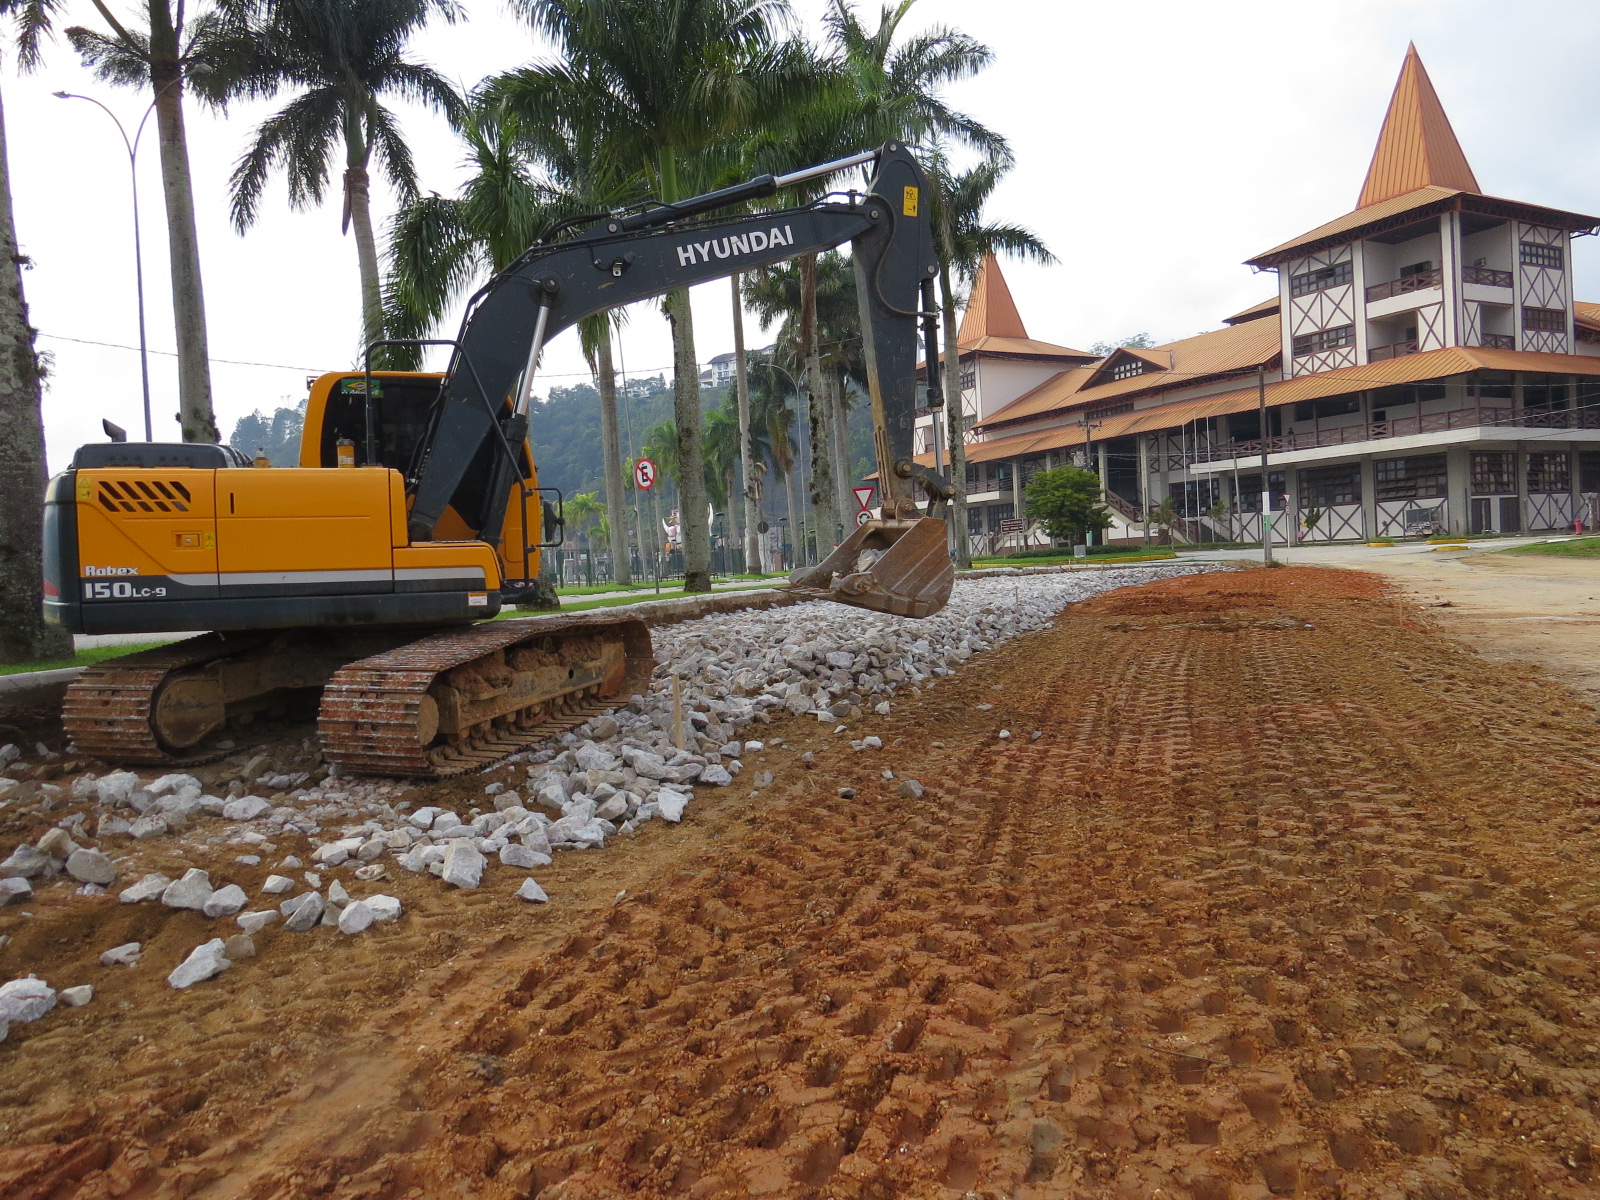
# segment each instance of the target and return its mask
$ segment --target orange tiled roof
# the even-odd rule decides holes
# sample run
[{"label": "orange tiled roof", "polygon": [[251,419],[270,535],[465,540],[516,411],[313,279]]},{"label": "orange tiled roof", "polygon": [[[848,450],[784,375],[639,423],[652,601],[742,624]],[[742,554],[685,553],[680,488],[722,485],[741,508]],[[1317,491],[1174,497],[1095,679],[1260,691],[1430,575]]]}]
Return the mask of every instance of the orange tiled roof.
[{"label": "orange tiled roof", "polygon": [[1222,319],[1225,325],[1235,325],[1262,318],[1279,311],[1281,302],[1279,297],[1275,295],[1267,299]]},{"label": "orange tiled roof", "polygon": [[987,253],[980,264],[967,303],[957,337],[958,346],[962,348],[987,336],[1026,340],[1028,335],[995,255]]},{"label": "orange tiled roof", "polygon": [[1431,186],[1473,193],[1481,191],[1413,43],[1408,47],[1357,205],[1358,210]]},{"label": "orange tiled roof", "polygon": [[1095,361],[1100,357],[1092,353],[1034,339],[1015,338],[987,335],[972,342],[958,341],[958,350],[963,356],[972,353],[990,355],[1002,355],[1073,359],[1089,362]]},{"label": "orange tiled roof", "polygon": [[1574,301],[1573,305],[1575,321],[1578,325],[1591,329],[1600,329],[1600,303]]},{"label": "orange tiled roof", "polygon": [[1157,369],[1125,379],[1094,383],[1099,367],[1082,367],[1064,371],[989,416],[974,428],[989,429],[1059,409],[1067,409],[1198,382],[1206,376],[1227,374],[1274,361],[1280,350],[1280,321],[1274,316],[1224,328],[1134,353]]},{"label": "orange tiled roof", "polygon": [[[1600,376],[1600,357],[1465,347],[1450,347],[1266,384],[1266,405],[1272,407],[1381,387],[1449,377],[1482,369],[1536,371]],[[1250,387],[1211,396],[1120,414],[1096,421],[1095,441],[1157,430],[1176,428],[1196,419],[1250,410],[1260,403],[1257,388]],[[1081,424],[1071,423],[1034,433],[1020,433],[967,446],[967,462],[1006,460],[1046,450],[1084,444],[1085,432]],[[1600,320],[1600,305],[1584,305],[1594,311]],[[931,465],[931,455],[918,457]]]}]

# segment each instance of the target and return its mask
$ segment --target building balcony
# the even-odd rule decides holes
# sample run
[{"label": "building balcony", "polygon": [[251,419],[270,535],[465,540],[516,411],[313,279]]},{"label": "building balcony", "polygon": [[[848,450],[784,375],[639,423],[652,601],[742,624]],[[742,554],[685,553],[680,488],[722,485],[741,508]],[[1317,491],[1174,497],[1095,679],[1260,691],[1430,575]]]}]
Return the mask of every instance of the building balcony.
[{"label": "building balcony", "polygon": [[1374,362],[1413,354],[1418,352],[1418,342],[1414,340],[1407,340],[1388,344],[1369,347],[1368,356],[1369,361]]},{"label": "building balcony", "polygon": [[1509,407],[1480,405],[1459,409],[1268,437],[1264,448],[1261,440],[1206,444],[1186,458],[1190,464],[1257,458],[1264,452],[1273,455],[1479,427],[1498,427],[1506,429],[1555,429],[1600,430],[1600,409],[1585,409],[1517,412]]},{"label": "building balcony", "polygon": [[1484,334],[1481,338],[1481,347],[1486,348],[1512,350],[1516,349],[1516,340],[1514,335],[1506,334]]},{"label": "building balcony", "polygon": [[1371,285],[1366,288],[1365,295],[1368,303],[1440,286],[1443,279],[1442,269],[1436,269],[1420,272],[1387,282]]},{"label": "building balcony", "polygon": [[1462,269],[1463,283],[1511,289],[1514,284],[1513,272],[1474,266],[1467,266]]}]

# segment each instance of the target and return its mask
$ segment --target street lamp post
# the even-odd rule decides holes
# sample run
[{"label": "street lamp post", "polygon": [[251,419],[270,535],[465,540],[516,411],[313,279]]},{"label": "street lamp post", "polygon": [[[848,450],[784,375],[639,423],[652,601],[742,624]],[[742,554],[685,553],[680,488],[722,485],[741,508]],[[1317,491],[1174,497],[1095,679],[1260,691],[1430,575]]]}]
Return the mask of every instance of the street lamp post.
[{"label": "street lamp post", "polygon": [[144,127],[155,106],[155,100],[147,107],[131,141],[121,122],[107,106],[92,97],[57,90],[54,94],[57,98],[84,100],[97,106],[113,121],[123,141],[129,157],[133,216],[140,359],[145,441],[153,441],[153,435],[142,265],[142,248],[136,164],[136,155]]}]

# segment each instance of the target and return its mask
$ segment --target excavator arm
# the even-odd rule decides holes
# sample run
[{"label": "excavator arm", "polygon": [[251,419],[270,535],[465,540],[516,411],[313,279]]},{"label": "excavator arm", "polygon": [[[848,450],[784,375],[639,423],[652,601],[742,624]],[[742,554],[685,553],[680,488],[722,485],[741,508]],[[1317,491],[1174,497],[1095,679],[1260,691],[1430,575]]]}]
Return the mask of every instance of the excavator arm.
[{"label": "excavator arm", "polygon": [[[901,144],[890,142],[879,150],[783,176],[766,176],[700,197],[605,218],[568,240],[532,248],[473,296],[408,490],[412,493],[407,532],[413,542],[429,541],[469,471],[485,460],[484,447],[499,447],[477,532],[485,541],[497,540],[519,468],[511,448],[523,445],[538,357],[548,340],[587,315],[851,242],[858,289],[884,519],[857,530],[818,568],[797,572],[792,582],[845,602],[918,617],[940,609],[952,583],[943,522],[919,518],[912,486],[919,483],[931,502],[941,503],[951,495],[947,479],[914,462],[919,322],[926,338],[932,397],[937,397],[932,282],[938,272],[929,218],[932,197],[922,168]],[[869,161],[876,165],[867,192],[832,195],[807,205],[720,220],[695,218]]]}]

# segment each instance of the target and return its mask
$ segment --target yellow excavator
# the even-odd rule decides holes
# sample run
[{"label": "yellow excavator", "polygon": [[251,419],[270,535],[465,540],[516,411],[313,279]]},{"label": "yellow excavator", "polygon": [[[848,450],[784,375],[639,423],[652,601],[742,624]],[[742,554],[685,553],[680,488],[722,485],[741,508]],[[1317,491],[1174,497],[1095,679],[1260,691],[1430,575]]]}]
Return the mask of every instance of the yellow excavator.
[{"label": "yellow excavator", "polygon": [[[953,585],[944,521],[919,514],[915,491],[942,507],[949,482],[913,459],[919,324],[930,374],[937,371],[928,183],[914,158],[897,142],[876,150],[781,176],[768,175],[679,203],[652,203],[604,216],[573,236],[538,243],[473,296],[444,374],[379,371],[368,370],[324,375],[311,386],[298,467],[262,469],[226,445],[114,442],[84,445],[46,491],[44,609],[49,620],[77,634],[212,632],[87,668],[66,694],[63,724],[79,750],[113,762],[185,765],[221,758],[227,729],[319,693],[318,726],[324,757],[350,773],[433,778],[477,769],[573,726],[647,686],[654,664],[645,624],[606,613],[493,620],[503,607],[537,595],[541,549],[560,494],[539,486],[526,434],[536,366],[544,343],[588,314],[851,242],[859,295],[883,515],[858,529],[817,566],[794,571],[789,586],[803,594],[913,618],[941,610]],[[833,194],[801,207],[717,217],[713,213],[869,162],[875,170],[866,191]]]}]

